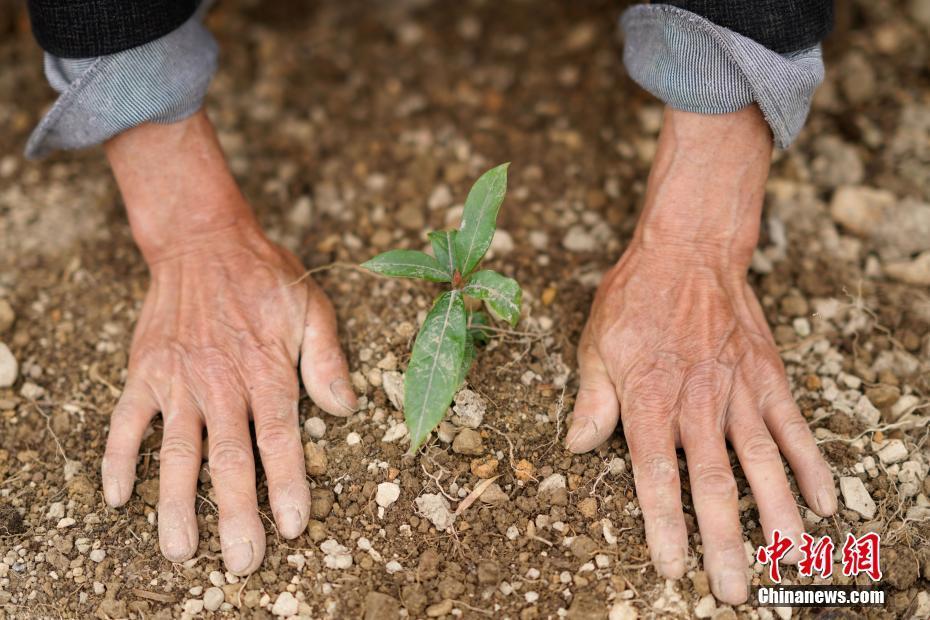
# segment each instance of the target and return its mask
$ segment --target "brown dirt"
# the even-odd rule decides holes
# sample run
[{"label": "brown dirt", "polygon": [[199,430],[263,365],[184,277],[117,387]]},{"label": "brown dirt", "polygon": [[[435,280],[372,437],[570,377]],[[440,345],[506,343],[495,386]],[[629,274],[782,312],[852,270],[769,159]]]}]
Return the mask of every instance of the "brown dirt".
[{"label": "brown dirt", "polygon": [[[689,616],[708,587],[686,487],[693,560],[686,579],[665,583],[650,566],[624,442],[619,435],[590,455],[572,456],[560,448],[578,377],[574,371],[575,345],[599,274],[619,257],[636,219],[657,131],[660,107],[624,75],[615,25],[622,7],[613,2],[224,3],[208,21],[223,46],[221,69],[212,87],[209,108],[239,181],[272,236],[297,251],[308,266],[361,261],[380,249],[425,244],[424,229],[444,228],[449,209],[426,209],[425,202],[439,184],[448,184],[457,203],[477,173],[500,161],[513,161],[510,188],[500,224],[513,238],[489,263],[525,287],[526,316],[518,333],[498,338],[482,352],[468,382],[489,404],[480,430],[485,453],[500,461],[498,483],[509,501],[492,505],[476,502],[455,523],[454,530],[440,533],[418,514],[414,500],[424,493],[466,494],[479,480],[470,472],[472,458],[437,440],[415,460],[401,443],[382,442],[389,421],[402,419],[378,385],[379,365],[390,353],[402,370],[415,326],[435,290],[427,285],[373,279],[350,269],[333,269],[318,275],[336,305],[357,386],[364,389],[368,407],[348,420],[326,417],[327,472],[314,478],[316,521],[305,535],[288,543],[268,519],[268,552],[261,570],[245,581],[216,574],[225,602],[216,616],[266,617],[280,592],[293,591],[307,617],[423,617],[428,606],[451,617],[602,618],[619,602],[645,616]],[[29,130],[52,98],[20,4],[0,4],[0,296],[15,308],[16,323],[1,335],[22,366],[16,386],[0,390],[0,617],[170,617],[197,610],[213,571],[221,571],[215,509],[205,464],[198,507],[202,547],[194,560],[174,566],[158,554],[155,508],[161,421],[144,442],[137,495],[125,508],[112,511],[103,503],[98,474],[108,417],[125,377],[128,342],[147,284],[146,268],[133,247],[117,193],[98,149],[33,163],[20,157]],[[758,265],[750,275],[781,346],[794,390],[837,475],[861,477],[880,510],[871,522],[845,507],[830,521],[803,510],[811,533],[877,532],[893,547],[885,583],[893,595],[884,609],[863,610],[866,616],[914,614],[917,594],[928,589],[927,563],[910,551],[930,543],[930,524],[905,517],[930,491],[925,481],[913,494],[904,493],[898,466],[856,470],[887,439],[903,439],[913,460],[930,463],[925,408],[879,431],[855,417],[851,403],[870,388],[892,385],[924,407],[930,392],[930,297],[927,288],[896,282],[881,274],[882,246],[849,235],[830,219],[829,202],[838,185],[861,183],[930,203],[930,61],[927,27],[893,1],[841,3],[836,32],[827,45],[828,81],[819,93],[808,126],[795,148],[775,156],[761,247],[771,266]],[[754,545],[763,539],[753,498],[739,473],[743,534]],[[333,538],[353,551],[350,569],[323,566],[322,540]],[[399,500],[380,519],[374,499],[377,483],[394,479],[402,488]],[[560,243],[570,226],[579,225],[595,238],[590,252],[571,252]],[[537,497],[538,482],[554,473],[564,474],[568,490],[544,501]],[[772,617],[772,610],[718,605],[718,616]],[[313,199],[313,219],[307,222],[297,205],[303,196]],[[517,462],[526,459],[535,471],[529,480],[517,478]],[[301,402],[301,419],[322,414],[306,398]],[[362,449],[345,444],[349,432],[359,433]],[[616,455],[626,468],[610,474],[608,464]]]}]

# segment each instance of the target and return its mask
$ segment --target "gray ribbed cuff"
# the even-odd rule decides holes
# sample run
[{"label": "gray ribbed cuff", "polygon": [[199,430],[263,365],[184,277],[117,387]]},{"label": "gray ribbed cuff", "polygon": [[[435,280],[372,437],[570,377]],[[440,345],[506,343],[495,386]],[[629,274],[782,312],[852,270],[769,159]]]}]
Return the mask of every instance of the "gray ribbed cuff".
[{"label": "gray ribbed cuff", "polygon": [[794,140],[804,125],[814,92],[823,79],[824,69],[819,46],[783,56],[748,38],[687,11],[666,4],[635,5],[623,13],[621,23],[625,34],[624,62],[632,79],[670,106],[685,111],[707,114],[720,114],[734,112],[756,102],[772,130],[776,145],[784,149]]},{"label": "gray ribbed cuff", "polygon": [[27,158],[39,158],[56,149],[76,149],[98,144],[128,129],[146,122],[169,123],[188,117],[199,109],[217,65],[218,47],[213,37],[200,21],[199,12],[180,27],[162,38],[116,54],[86,59],[63,59],[45,53],[45,72],[50,84],[61,95],[31,134],[25,150]]}]

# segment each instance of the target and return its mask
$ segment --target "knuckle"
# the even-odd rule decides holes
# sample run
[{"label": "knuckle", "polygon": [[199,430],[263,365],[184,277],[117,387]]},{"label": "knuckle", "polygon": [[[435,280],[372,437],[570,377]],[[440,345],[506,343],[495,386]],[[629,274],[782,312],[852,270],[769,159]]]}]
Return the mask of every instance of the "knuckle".
[{"label": "knuckle", "polygon": [[668,416],[675,407],[677,402],[679,389],[679,378],[676,372],[664,367],[656,362],[652,362],[648,366],[632,371],[628,379],[629,388],[633,395],[634,406],[643,414],[649,416]]},{"label": "knuckle", "polygon": [[211,472],[220,476],[237,472],[246,467],[252,465],[252,457],[250,451],[241,440],[230,438],[224,438],[215,442],[211,442],[209,458],[209,464]]},{"label": "knuckle", "polygon": [[235,372],[236,365],[228,354],[215,347],[206,347],[197,353],[197,364],[198,372],[202,375],[208,384],[228,382]]},{"label": "knuckle", "polygon": [[162,461],[185,462],[195,461],[200,461],[200,446],[195,444],[192,440],[186,437],[175,435],[166,435],[163,440],[160,452],[160,457]]},{"label": "knuckle", "polygon": [[810,434],[810,430],[805,420],[799,415],[789,415],[784,417],[780,424],[780,428],[781,434],[787,441],[791,442],[798,441]]},{"label": "knuckle", "polygon": [[275,419],[269,420],[262,424],[260,430],[257,434],[256,442],[260,451],[264,455],[275,455],[294,447],[299,443],[296,427],[290,423]]},{"label": "knuckle", "polygon": [[651,485],[669,485],[677,482],[677,462],[669,457],[661,455],[650,455],[643,459],[638,463],[634,463],[634,476],[638,476],[645,483]]},{"label": "knuckle", "polygon": [[737,487],[736,482],[731,470],[727,467],[714,465],[701,468],[696,477],[695,482],[701,493],[709,498],[713,499],[724,500],[735,499],[737,492]]},{"label": "knuckle", "polygon": [[732,558],[743,559],[745,555],[745,551],[743,542],[741,536],[725,535],[714,545],[714,552],[719,556],[726,558]]},{"label": "knuckle", "polygon": [[710,361],[698,364],[692,368],[686,377],[683,390],[683,400],[688,408],[698,413],[708,413],[717,414],[724,393],[728,384],[727,377],[728,373],[722,364],[715,361]]},{"label": "knuckle", "polygon": [[778,448],[772,439],[762,432],[758,432],[747,438],[743,446],[743,458],[748,465],[772,462],[780,458]]}]

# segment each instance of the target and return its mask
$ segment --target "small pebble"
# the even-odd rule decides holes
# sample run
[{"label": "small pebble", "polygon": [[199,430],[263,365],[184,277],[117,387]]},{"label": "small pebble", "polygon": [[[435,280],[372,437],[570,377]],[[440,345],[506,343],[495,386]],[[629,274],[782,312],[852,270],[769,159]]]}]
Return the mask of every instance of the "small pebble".
[{"label": "small pebble", "polygon": [[304,424],[304,428],[308,435],[313,439],[320,439],[324,437],[326,430],[326,423],[321,418],[314,416],[306,420]]},{"label": "small pebble", "polygon": [[218,610],[225,600],[225,596],[223,590],[216,586],[208,588],[204,594],[203,598],[204,608],[210,611],[214,611]]}]

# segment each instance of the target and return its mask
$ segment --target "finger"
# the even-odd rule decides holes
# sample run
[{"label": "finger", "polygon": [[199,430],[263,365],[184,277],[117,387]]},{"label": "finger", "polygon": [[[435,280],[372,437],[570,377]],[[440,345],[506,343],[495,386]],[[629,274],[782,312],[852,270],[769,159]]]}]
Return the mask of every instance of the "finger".
[{"label": "finger", "polygon": [[180,396],[167,405],[164,413],[165,427],[160,453],[160,473],[158,515],[159,541],[162,554],[172,562],[182,562],[194,556],[198,545],[198,531],[195,510],[196,489],[201,462],[202,432],[203,427],[200,413],[189,399]]},{"label": "finger", "polygon": [[331,304],[322,291],[314,287],[310,294],[301,349],[300,369],[305,388],[316,405],[332,415],[345,416],[352,414],[358,409],[357,398],[351,386],[347,363],[338,339],[335,313]]},{"label": "finger", "polygon": [[619,405],[616,389],[599,354],[589,331],[586,328],[579,343],[578,356],[580,383],[572,416],[572,422],[565,441],[566,448],[575,453],[583,453],[596,447],[608,439],[616,427],[619,417]]},{"label": "finger", "polygon": [[310,493],[305,474],[305,466],[298,422],[298,405],[299,387],[295,371],[284,358],[276,361],[269,360],[270,364],[250,389],[250,405],[255,423],[257,443],[268,483],[270,503],[279,532],[287,539],[295,538],[303,531],[309,519]]},{"label": "finger", "polygon": [[110,425],[105,452],[101,464],[101,474],[105,499],[110,506],[117,507],[128,501],[134,487],[137,458],[143,435],[151,420],[158,411],[159,407],[154,395],[145,381],[131,375],[111,416]]},{"label": "finger", "polygon": [[655,367],[642,377],[631,381],[622,397],[622,423],[630,453],[637,496],[643,513],[646,535],[651,557],[658,572],[667,578],[678,579],[685,573],[687,552],[687,531],[682,510],[680,482],[674,432],[671,422],[676,412],[678,388],[678,381],[672,373]]},{"label": "finger", "polygon": [[817,445],[806,422],[795,402],[783,373],[772,395],[763,402],[763,417],[770,432],[791,466],[807,504],[820,516],[828,516],[837,511],[837,500],[832,473]]},{"label": "finger", "polygon": [[[718,599],[734,605],[744,602],[747,598],[746,559],[740,525],[736,482],[728,458],[723,434],[717,425],[703,421],[682,429],[682,442],[686,453],[693,501],[704,548],[704,567],[710,577],[713,592]],[[696,415],[697,412],[686,412],[682,415]]]},{"label": "finger", "polygon": [[258,516],[254,462],[248,426],[246,404],[243,400],[229,396],[214,394],[207,400],[205,410],[209,440],[209,462],[210,474],[219,505],[219,530],[223,555],[227,568],[236,575],[243,575],[258,569],[264,554],[265,546],[264,530]]},{"label": "finger", "polygon": [[786,562],[797,562],[802,558],[799,549],[803,524],[787,479],[779,450],[755,407],[756,399],[751,397],[745,387],[737,387],[731,402],[728,435],[741,464],[744,473],[752,489],[759,511],[761,524],[767,541],[771,544],[774,530],[778,530],[795,544],[784,558]]}]

